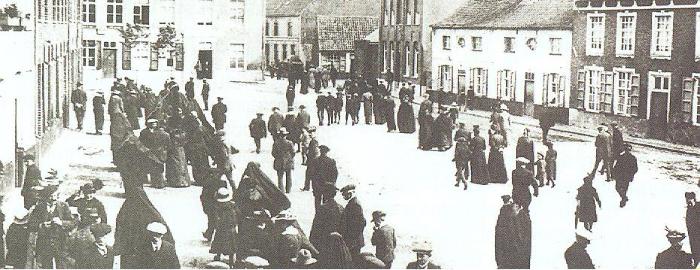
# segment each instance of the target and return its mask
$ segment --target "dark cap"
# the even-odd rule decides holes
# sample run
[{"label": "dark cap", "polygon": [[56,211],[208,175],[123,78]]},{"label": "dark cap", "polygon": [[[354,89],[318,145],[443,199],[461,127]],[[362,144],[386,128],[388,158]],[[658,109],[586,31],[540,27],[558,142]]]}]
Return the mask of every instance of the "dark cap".
[{"label": "dark cap", "polygon": [[92,234],[96,237],[101,237],[111,233],[112,229],[110,225],[103,223],[100,223],[90,226],[90,230]]},{"label": "dark cap", "polygon": [[299,107],[300,109],[304,109],[307,107],[304,105],[300,105]]},{"label": "dark cap", "polygon": [[349,184],[340,189],[341,193],[344,193],[349,191],[357,189],[355,188],[357,187],[353,184]]},{"label": "dark cap", "polygon": [[223,97],[217,97],[217,100],[223,100]]},{"label": "dark cap", "polygon": [[377,221],[385,217],[386,217],[386,213],[382,212],[384,211],[377,210],[372,213],[372,222]]},{"label": "dark cap", "polygon": [[81,186],[80,190],[84,192],[85,193],[90,193],[94,194],[96,191],[96,190],[92,183],[88,183]]},{"label": "dark cap", "polygon": [[685,192],[685,198],[687,199],[691,199],[696,198],[696,194],[693,192]]},{"label": "dark cap", "polygon": [[31,154],[27,155],[24,157],[24,160],[33,160],[33,161],[35,160],[35,156]]},{"label": "dark cap", "polygon": [[330,148],[325,145],[321,145],[320,147],[319,145],[319,151],[323,153],[326,153],[330,151]]}]

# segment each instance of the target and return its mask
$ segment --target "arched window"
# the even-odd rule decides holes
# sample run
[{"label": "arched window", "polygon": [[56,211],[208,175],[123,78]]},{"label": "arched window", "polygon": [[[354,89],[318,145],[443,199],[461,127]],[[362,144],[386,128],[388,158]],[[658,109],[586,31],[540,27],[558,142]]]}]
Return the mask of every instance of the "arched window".
[{"label": "arched window", "polygon": [[405,43],[404,54],[404,74],[406,77],[410,76],[411,72],[411,67],[410,54],[411,56],[410,43],[408,42]]},{"label": "arched window", "polygon": [[421,47],[419,43],[420,42],[415,41],[413,47],[413,53],[414,55],[412,65],[413,63],[412,71],[412,75],[417,78],[420,73],[419,68],[419,62],[421,62]]},{"label": "arched window", "polygon": [[276,20],[273,25],[273,36],[279,36],[279,24]]}]

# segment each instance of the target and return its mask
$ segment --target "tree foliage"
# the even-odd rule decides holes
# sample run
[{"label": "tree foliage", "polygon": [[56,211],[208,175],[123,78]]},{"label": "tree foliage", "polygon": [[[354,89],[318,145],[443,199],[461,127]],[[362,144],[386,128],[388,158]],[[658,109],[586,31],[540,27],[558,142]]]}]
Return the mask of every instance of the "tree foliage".
[{"label": "tree foliage", "polygon": [[159,28],[158,38],[154,44],[155,47],[159,49],[170,48],[175,48],[178,41],[178,34],[175,28],[171,25],[167,25]]},{"label": "tree foliage", "polygon": [[123,44],[133,48],[136,44],[137,40],[148,37],[148,33],[144,31],[144,27],[138,25],[134,25],[127,23],[126,27],[118,29],[123,39]]},{"label": "tree foliage", "polygon": [[9,5],[4,7],[3,10],[6,15],[11,18],[17,18],[21,15],[20,14],[19,10],[15,4],[11,4]]}]

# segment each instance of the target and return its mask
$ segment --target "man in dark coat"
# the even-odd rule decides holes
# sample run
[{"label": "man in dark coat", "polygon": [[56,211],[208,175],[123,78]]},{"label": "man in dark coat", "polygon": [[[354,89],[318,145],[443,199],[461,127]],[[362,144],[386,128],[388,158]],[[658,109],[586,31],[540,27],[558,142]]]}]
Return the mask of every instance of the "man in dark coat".
[{"label": "man in dark coat", "polygon": [[344,105],[344,100],[342,92],[339,91],[335,99],[333,113],[334,111],[334,119],[336,124],[340,124],[341,118],[341,113],[343,109]]},{"label": "man in dark coat", "polygon": [[599,126],[598,129],[599,133],[596,138],[595,142],[596,150],[596,159],[593,170],[591,172],[592,175],[594,175],[602,160],[603,163],[603,167],[600,172],[602,173],[607,173],[606,181],[612,181],[611,174],[611,169],[612,165],[611,161],[612,147],[612,139],[605,126]]},{"label": "man in dark coat", "polygon": [[83,125],[83,121],[86,109],[86,105],[87,97],[86,92],[82,88],[82,83],[77,83],[76,89],[72,91],[71,96],[71,102],[73,106],[77,121],[78,130],[82,130]]},{"label": "man in dark coat", "polygon": [[114,260],[115,254],[113,248],[105,243],[105,236],[112,232],[111,225],[101,223],[90,226],[90,230],[95,240],[91,245],[80,247],[81,252],[76,259],[76,265],[78,269],[113,269]]},{"label": "man in dark coat", "polygon": [[452,137],[453,123],[449,116],[449,112],[443,109],[438,117],[437,117],[433,126],[434,127],[435,143],[437,146],[439,151],[445,151],[452,147]]},{"label": "man in dark coat", "polygon": [[533,175],[534,174],[525,167],[531,162],[524,157],[520,157],[516,159],[517,168],[512,172],[512,196],[515,203],[523,207],[527,211],[528,211],[532,196],[528,187],[532,186],[534,190],[534,196],[537,197],[539,192],[538,189],[538,184]]},{"label": "man in dark coat", "polygon": [[466,128],[466,124],[464,123],[459,123],[459,128],[455,131],[454,138],[453,138],[456,142],[458,138],[463,137],[468,141],[471,140],[471,132]]},{"label": "man in dark coat", "polygon": [[[516,158],[523,157],[527,159],[531,162],[535,162],[534,146],[534,142],[530,137],[530,133],[528,128],[524,128],[523,134],[518,140],[516,146]],[[534,163],[529,163],[531,164],[526,164],[526,168],[532,172],[534,172]]]},{"label": "man in dark coat", "polygon": [[565,258],[567,265],[569,269],[594,269],[595,267],[592,261],[590,256],[585,248],[590,244],[590,232],[584,229],[582,229],[576,232],[576,240],[565,252]]},{"label": "man in dark coat", "polygon": [[309,127],[311,118],[310,117],[309,113],[304,109],[307,108],[303,105],[299,105],[299,111],[296,118],[296,123],[297,129],[302,130]]},{"label": "man in dark coat", "polygon": [[77,207],[79,214],[83,215],[89,209],[94,209],[98,214],[102,223],[107,223],[107,215],[103,203],[94,197],[96,192],[96,189],[92,183],[88,183],[80,187],[80,191],[76,194],[69,197],[66,201],[71,207]]},{"label": "man in dark coat", "polygon": [[95,127],[95,131],[97,135],[102,135],[102,130],[104,125],[105,107],[104,109],[105,103],[106,105],[104,95],[102,91],[101,91],[93,98],[92,102],[94,117]]},{"label": "man in dark coat", "polygon": [[548,141],[548,137],[549,131],[555,124],[555,119],[554,110],[547,108],[545,108],[545,109],[542,113],[539,120],[539,124],[541,128],[543,133],[542,137],[542,141],[544,142]]},{"label": "man in dark coat", "polygon": [[185,83],[185,93],[187,98],[190,99],[194,99],[195,94],[194,91],[194,84],[193,77],[190,77],[189,81]]},{"label": "man in dark coat", "polygon": [[467,179],[470,173],[469,168],[469,160],[471,156],[471,151],[468,143],[467,138],[459,136],[457,139],[453,161],[456,167],[456,182],[455,187],[459,187],[460,183],[464,183],[464,190],[467,190]]},{"label": "man in dark coat", "polygon": [[514,268],[515,265],[512,260],[513,256],[517,249],[516,242],[515,242],[517,234],[513,234],[516,230],[514,220],[517,206],[514,205],[510,195],[502,195],[503,204],[499,213],[495,229],[495,242],[494,240],[495,259],[498,269]]},{"label": "man in dark coat", "polygon": [[[319,122],[319,126],[323,126],[324,118],[326,112],[328,108],[328,97],[322,94],[318,94],[316,101],[317,111],[317,115]],[[330,123],[330,118],[329,121]]]},{"label": "man in dark coat", "polygon": [[21,190],[21,194],[24,200],[24,208],[29,209],[37,202],[37,198],[32,189],[37,186],[39,186],[42,178],[40,169],[36,164],[34,155],[26,155],[24,159],[26,168],[24,178],[23,185]]},{"label": "man in dark coat", "polygon": [[167,227],[163,224],[158,222],[155,222],[148,224],[147,229],[149,235],[148,239],[144,241],[139,250],[140,251],[138,268],[147,269],[180,269],[180,262],[173,244],[162,238],[168,232]]},{"label": "man in dark coat", "polygon": [[164,116],[161,116],[159,112],[157,112],[157,108],[159,101],[159,96],[158,98],[154,92],[149,88],[144,87],[141,96],[141,106],[144,110],[145,119],[155,119],[164,120]]},{"label": "man in dark coat", "polygon": [[224,125],[226,122],[226,120],[227,106],[222,102],[223,98],[221,97],[217,97],[218,103],[214,104],[211,111],[212,120],[215,126],[216,130],[220,130],[224,129]]},{"label": "man in dark coat", "polygon": [[689,240],[691,250],[696,266],[700,261],[700,205],[698,205],[696,198],[696,194],[693,192],[686,192],[685,195],[686,203],[687,207],[686,212],[686,217],[685,217]]},{"label": "man in dark coat", "polygon": [[158,121],[155,119],[149,119],[147,122],[148,127],[140,132],[139,141],[148,148],[149,154],[146,164],[142,164],[150,177],[151,186],[155,188],[164,188],[166,184],[164,178],[164,165],[167,159],[167,150],[170,144],[170,135],[158,126]]},{"label": "man in dark coat", "polygon": [[629,185],[634,179],[634,177],[638,170],[637,160],[635,156],[631,154],[632,145],[626,144],[623,147],[623,151],[617,159],[613,168],[613,177],[616,182],[616,189],[621,198],[620,207],[624,207],[628,201],[627,192]]},{"label": "man in dark coat", "polygon": [[284,120],[284,116],[280,113],[280,109],[277,107],[273,107],[272,109],[273,113],[270,116],[268,120],[268,130],[274,141],[275,140],[276,140],[278,136],[279,132],[282,127]]},{"label": "man in dark coat", "polygon": [[203,82],[201,94],[205,108],[204,109],[205,111],[209,109],[209,98],[210,86],[206,80],[207,79],[203,79]]},{"label": "man in dark coat", "polygon": [[380,259],[384,263],[386,268],[390,269],[395,257],[394,256],[394,250],[396,247],[396,238],[394,228],[387,224],[385,222],[386,213],[379,211],[374,211],[372,214],[372,221],[374,224],[374,231],[371,238],[371,242],[376,248],[376,257]]},{"label": "man in dark coat", "polygon": [[310,232],[309,239],[314,246],[318,249],[321,254],[329,254],[331,247],[331,243],[330,234],[334,232],[339,232],[341,229],[344,207],[334,200],[334,197],[336,193],[336,189],[334,188],[329,192],[328,196],[323,197],[323,202],[317,207]]},{"label": "man in dark coat", "polygon": [[140,126],[138,117],[140,110],[140,100],[137,92],[133,89],[129,89],[129,90],[124,100],[124,105],[125,113],[127,114],[127,118],[131,126],[132,130],[136,130],[140,129]]},{"label": "man in dark coat", "polygon": [[285,95],[287,103],[287,107],[291,109],[294,105],[295,95],[296,97],[295,86],[293,85],[289,85],[287,88]]},{"label": "man in dark coat", "polygon": [[340,234],[342,235],[353,258],[356,258],[360,253],[360,249],[365,246],[363,232],[367,222],[364,216],[362,207],[355,195],[355,191],[356,187],[351,184],[344,187],[340,190],[343,197],[348,202],[343,213],[343,216]]},{"label": "man in dark coat", "polygon": [[327,155],[330,150],[326,145],[319,146],[320,156],[317,158],[313,159],[308,163],[306,177],[311,181],[314,196],[315,208],[318,209],[322,202],[326,201],[326,197],[332,198],[335,194],[335,186],[338,175],[338,171],[336,161]]},{"label": "man in dark coat", "polygon": [[264,120],[262,119],[263,113],[256,113],[257,117],[251,121],[249,125],[250,135],[254,140],[256,148],[255,152],[259,154],[261,146],[261,139],[266,137],[267,133],[266,124]]},{"label": "man in dark coat", "polygon": [[612,133],[611,144],[612,154],[611,163],[613,163],[625,150],[625,144],[624,140],[623,135],[617,124],[618,123],[611,123],[610,125]]},{"label": "man in dark coat", "polygon": [[29,225],[30,232],[37,232],[35,253],[37,261],[41,268],[65,268],[68,262],[66,260],[67,256],[66,241],[69,232],[75,228],[76,221],[71,213],[68,204],[62,201],[58,201],[57,186],[48,186],[41,191],[40,198],[40,202],[36,205],[29,218]]},{"label": "man in dark coat", "polygon": [[666,228],[668,232],[666,236],[671,246],[657,255],[655,263],[655,269],[693,269],[695,265],[693,261],[693,256],[682,250],[682,240],[685,239],[686,235],[676,230]]},{"label": "man in dark coat", "polygon": [[470,174],[472,183],[481,184],[488,184],[490,180],[489,176],[489,172],[485,155],[486,146],[486,142],[484,138],[480,136],[480,127],[477,125],[473,125],[473,136],[469,143],[471,155],[470,156],[470,161],[469,159],[471,172]]},{"label": "man in dark coat", "polygon": [[236,187],[235,183],[233,179],[232,172],[234,167],[231,161],[231,156],[239,152],[233,146],[227,145],[224,138],[226,134],[223,130],[220,130],[215,133],[216,139],[211,143],[209,151],[211,155],[213,162],[217,169],[225,175],[231,187],[234,188]]},{"label": "man in dark coat", "polygon": [[329,90],[326,97],[325,96],[326,102],[326,114],[327,118],[326,123],[328,125],[335,123],[335,115],[336,100],[332,93]]},{"label": "man in dark coat", "polygon": [[29,237],[28,211],[25,209],[19,209],[15,215],[14,221],[8,228],[6,236],[6,244],[7,248],[6,265],[11,266],[15,269],[22,269],[26,268],[27,260],[27,252]]},{"label": "man in dark coat", "polygon": [[432,261],[432,247],[429,243],[425,242],[421,242],[414,245],[412,251],[416,253],[416,261],[410,262],[406,267],[406,269],[441,269],[441,266],[437,264]]},{"label": "man in dark coat", "polygon": [[[292,180],[292,171],[294,168],[294,158],[295,152],[293,143],[286,138],[289,133],[283,128],[280,132],[280,137],[273,143],[272,152],[274,159],[273,167],[277,171],[278,181],[278,188],[282,191],[289,193],[291,192]],[[283,181],[283,177],[286,177],[286,183]]]}]

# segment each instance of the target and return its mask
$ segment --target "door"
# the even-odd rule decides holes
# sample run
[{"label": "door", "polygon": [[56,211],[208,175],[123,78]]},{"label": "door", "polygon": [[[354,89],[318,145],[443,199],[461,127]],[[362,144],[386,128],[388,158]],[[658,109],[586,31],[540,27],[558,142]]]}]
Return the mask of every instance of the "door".
[{"label": "door", "polygon": [[199,68],[197,72],[197,78],[200,79],[212,79],[212,50],[200,50],[198,56],[198,62]]},{"label": "door", "polygon": [[534,114],[534,74],[532,73],[526,73],[526,78],[524,86],[524,114],[528,116],[533,116]]},{"label": "door", "polygon": [[668,102],[669,96],[668,92],[651,92],[650,96],[649,127],[649,137],[657,139],[666,139],[666,132],[668,121]]},{"label": "door", "polygon": [[115,78],[116,76],[116,54],[117,50],[115,49],[104,49],[103,52],[103,74],[104,78]]}]

